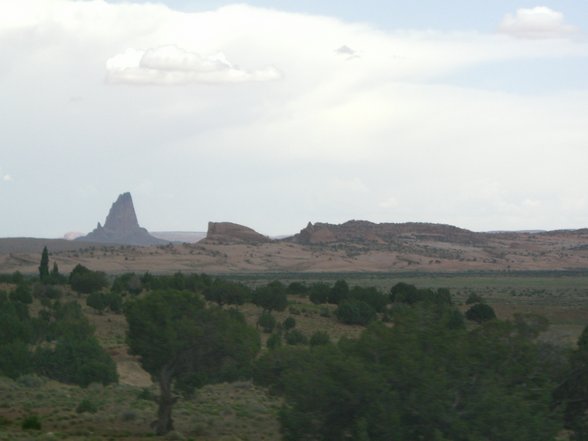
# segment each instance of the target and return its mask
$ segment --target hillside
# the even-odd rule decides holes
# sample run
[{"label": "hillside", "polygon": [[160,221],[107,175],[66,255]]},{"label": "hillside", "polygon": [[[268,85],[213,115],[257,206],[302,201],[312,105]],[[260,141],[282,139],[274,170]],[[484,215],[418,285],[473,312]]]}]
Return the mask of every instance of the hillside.
[{"label": "hillside", "polygon": [[364,221],[351,221],[341,225],[311,224],[292,237],[280,240],[272,240],[248,228],[229,223],[211,224],[208,238],[197,243],[170,244],[146,247],[126,245],[90,244],[80,242],[52,241],[37,239],[0,239],[0,272],[36,272],[42,247],[46,244],[60,267],[66,272],[77,263],[110,272],[138,271],[173,272],[179,271],[221,273],[252,272],[405,272],[522,271],[588,269],[588,229],[536,232],[522,232],[478,233],[447,225],[410,223],[400,224],[375,224]]}]

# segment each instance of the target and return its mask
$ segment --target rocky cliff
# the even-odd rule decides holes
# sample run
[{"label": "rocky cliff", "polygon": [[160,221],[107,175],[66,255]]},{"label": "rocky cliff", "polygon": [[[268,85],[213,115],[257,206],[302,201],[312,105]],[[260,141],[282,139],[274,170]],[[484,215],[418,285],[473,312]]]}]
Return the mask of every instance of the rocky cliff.
[{"label": "rocky cliff", "polygon": [[269,238],[248,227],[228,222],[209,222],[208,229],[205,241],[209,242],[236,243],[261,243],[270,242]]},{"label": "rocky cliff", "polygon": [[147,246],[151,245],[166,244],[168,241],[158,239],[150,235],[147,230],[139,226],[132,199],[131,194],[127,192],[120,195],[113,204],[110,210],[103,226],[99,223],[93,231],[87,235],[77,238],[76,240],[102,243],[132,245]]}]

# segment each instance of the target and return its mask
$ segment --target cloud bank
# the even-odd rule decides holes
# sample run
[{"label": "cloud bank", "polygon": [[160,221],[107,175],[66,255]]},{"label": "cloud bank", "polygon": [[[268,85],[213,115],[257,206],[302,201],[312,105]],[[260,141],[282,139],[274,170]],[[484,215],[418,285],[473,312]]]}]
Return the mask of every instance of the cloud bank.
[{"label": "cloud bank", "polygon": [[[181,13],[157,4],[112,4],[102,1],[26,0],[0,3],[0,90],[4,105],[0,107],[2,173],[18,177],[18,183],[3,193],[3,206],[19,208],[3,212],[3,234],[62,236],[64,231],[90,231],[118,193],[131,190],[142,224],[153,230],[203,231],[210,219],[236,221],[269,235],[296,232],[309,221],[341,222],[360,218],[383,222],[422,221],[448,223],[479,230],[585,227],[588,221],[588,174],[587,89],[552,88],[549,92],[525,94],[496,87],[477,87],[452,80],[477,68],[524,71],[530,59],[535,70],[557,62],[577,63],[588,55],[586,43],[579,38],[543,38],[552,35],[571,35],[564,18],[553,11],[517,12],[502,27],[512,38],[494,33],[425,31],[383,31],[364,24],[349,23],[326,17],[238,5],[197,13]],[[48,201],[37,189],[42,178],[48,194],[61,195]],[[523,81],[536,81],[536,71],[529,70]],[[219,87],[192,87],[196,84],[214,84]],[[133,85],[137,87],[115,87],[111,84]]]}]

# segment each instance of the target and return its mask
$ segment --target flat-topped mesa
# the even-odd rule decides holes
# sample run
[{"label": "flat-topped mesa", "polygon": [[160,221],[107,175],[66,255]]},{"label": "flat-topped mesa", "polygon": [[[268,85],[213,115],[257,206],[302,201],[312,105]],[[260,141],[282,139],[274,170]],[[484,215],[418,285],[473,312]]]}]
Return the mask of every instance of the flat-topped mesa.
[{"label": "flat-topped mesa", "polygon": [[115,244],[144,246],[165,244],[169,241],[158,239],[150,235],[147,230],[139,226],[132,199],[131,194],[127,192],[120,195],[112,205],[103,227],[99,222],[96,229],[87,235],[78,238],[75,240]]},{"label": "flat-topped mesa", "polygon": [[264,243],[272,241],[267,237],[246,226],[228,222],[208,222],[208,229],[205,241],[210,242],[235,243]]},{"label": "flat-topped mesa", "polygon": [[418,240],[432,240],[444,242],[452,242],[466,244],[485,242],[487,237],[482,233],[476,233],[449,225],[426,223],[382,223],[378,224],[367,221],[353,220],[341,224],[310,223],[297,234],[287,240],[306,245],[336,243],[361,243],[384,244],[392,242],[400,238]]}]

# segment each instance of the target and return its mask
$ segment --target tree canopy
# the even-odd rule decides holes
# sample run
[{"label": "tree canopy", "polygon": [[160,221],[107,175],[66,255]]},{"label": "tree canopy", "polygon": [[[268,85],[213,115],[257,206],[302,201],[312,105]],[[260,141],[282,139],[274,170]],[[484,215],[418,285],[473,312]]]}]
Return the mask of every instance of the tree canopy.
[{"label": "tree canopy", "polygon": [[258,362],[254,377],[257,382],[284,396],[286,403],[279,414],[285,440],[332,440],[411,441],[419,439],[441,441],[493,440],[498,441],[551,441],[562,426],[557,414],[550,410],[551,394],[554,384],[550,376],[550,366],[542,356],[542,348],[525,334],[521,334],[514,323],[491,321],[471,331],[455,326],[455,310],[449,306],[435,303],[422,303],[398,308],[393,314],[393,327],[377,322],[372,323],[357,340],[343,339],[336,345],[318,345],[309,350],[285,346],[266,353]]},{"label": "tree canopy", "polygon": [[128,342],[132,353],[140,355],[142,367],[158,381],[161,392],[157,420],[154,424],[157,434],[164,434],[173,429],[172,407],[177,399],[173,394],[174,387],[182,391],[189,391],[210,382],[236,378],[245,370],[260,349],[260,342],[258,332],[246,324],[244,318],[235,310],[225,310],[215,307],[206,307],[205,302],[197,295],[191,292],[169,290],[149,292],[145,297],[134,300],[126,306],[125,313],[129,325]]}]

